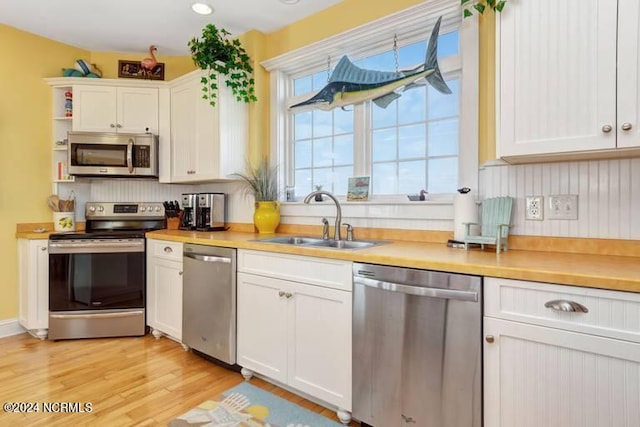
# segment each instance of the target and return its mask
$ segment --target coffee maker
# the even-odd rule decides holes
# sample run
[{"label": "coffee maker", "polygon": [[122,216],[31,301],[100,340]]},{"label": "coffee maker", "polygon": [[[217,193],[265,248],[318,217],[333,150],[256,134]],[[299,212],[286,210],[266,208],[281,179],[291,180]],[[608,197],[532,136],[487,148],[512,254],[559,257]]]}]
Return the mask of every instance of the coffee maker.
[{"label": "coffee maker", "polygon": [[209,231],[224,230],[225,228],[226,212],[226,198],[224,193],[198,193],[196,217],[196,229],[199,231]]},{"label": "coffee maker", "polygon": [[198,194],[194,193],[190,193],[188,194],[182,194],[182,204],[183,212],[179,228],[182,230],[196,230],[196,211],[198,198]]}]

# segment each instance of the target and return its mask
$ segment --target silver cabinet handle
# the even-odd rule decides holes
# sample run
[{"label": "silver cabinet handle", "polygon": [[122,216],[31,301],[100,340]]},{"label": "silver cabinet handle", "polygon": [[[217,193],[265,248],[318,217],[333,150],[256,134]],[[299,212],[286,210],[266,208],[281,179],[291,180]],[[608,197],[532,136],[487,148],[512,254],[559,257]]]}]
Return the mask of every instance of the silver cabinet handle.
[{"label": "silver cabinet handle", "polygon": [[285,294],[285,292],[283,291],[279,291],[278,293],[279,297],[283,297]]},{"label": "silver cabinet handle", "polygon": [[632,129],[632,124],[627,122],[626,122],[622,124],[621,129],[624,131],[628,131]]},{"label": "silver cabinet handle", "polygon": [[285,292],[285,297],[288,299],[292,297],[294,295],[291,293],[287,292],[286,294]]},{"label": "silver cabinet handle", "polygon": [[181,276],[183,275],[183,271],[179,271],[178,275],[179,273],[179,276]]},{"label": "silver cabinet handle", "polygon": [[115,128],[115,124],[111,123],[113,124],[110,124],[110,128]]},{"label": "silver cabinet handle", "polygon": [[118,128],[122,128],[122,125],[120,124],[116,124],[117,129]]},{"label": "silver cabinet handle", "polygon": [[574,301],[566,300],[552,300],[545,303],[545,307],[556,311],[569,312],[588,313],[588,308],[581,304]]},{"label": "silver cabinet handle", "polygon": [[487,335],[485,338],[486,342],[489,343],[494,343],[495,339],[493,335]]},{"label": "silver cabinet handle", "polygon": [[602,126],[602,130],[604,133],[608,133],[612,131],[612,126],[607,124]]},{"label": "silver cabinet handle", "polygon": [[164,252],[167,253],[172,253],[173,251],[174,250],[170,247],[166,246],[164,249]]},{"label": "silver cabinet handle", "polygon": [[40,251],[41,250],[42,251],[46,251],[47,249],[47,247],[41,247]]}]

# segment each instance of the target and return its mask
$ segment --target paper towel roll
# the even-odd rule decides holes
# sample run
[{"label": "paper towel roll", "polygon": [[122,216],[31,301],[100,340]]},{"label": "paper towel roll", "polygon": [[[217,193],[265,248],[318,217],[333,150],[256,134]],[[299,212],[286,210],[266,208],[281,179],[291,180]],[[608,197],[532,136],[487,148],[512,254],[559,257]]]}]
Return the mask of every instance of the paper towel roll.
[{"label": "paper towel roll", "polygon": [[469,222],[477,222],[477,206],[475,198],[471,191],[466,192],[464,193],[459,191],[454,198],[454,239],[458,241],[464,241],[465,229],[464,223]]}]

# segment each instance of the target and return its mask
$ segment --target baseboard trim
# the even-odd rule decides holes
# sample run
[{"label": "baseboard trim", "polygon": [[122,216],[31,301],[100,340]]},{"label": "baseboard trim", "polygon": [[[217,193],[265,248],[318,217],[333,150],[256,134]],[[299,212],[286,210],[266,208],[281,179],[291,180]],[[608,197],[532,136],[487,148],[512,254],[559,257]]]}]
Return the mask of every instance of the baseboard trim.
[{"label": "baseboard trim", "polygon": [[26,331],[19,323],[17,318],[12,319],[0,320],[0,338],[2,338],[20,334],[26,332]]}]

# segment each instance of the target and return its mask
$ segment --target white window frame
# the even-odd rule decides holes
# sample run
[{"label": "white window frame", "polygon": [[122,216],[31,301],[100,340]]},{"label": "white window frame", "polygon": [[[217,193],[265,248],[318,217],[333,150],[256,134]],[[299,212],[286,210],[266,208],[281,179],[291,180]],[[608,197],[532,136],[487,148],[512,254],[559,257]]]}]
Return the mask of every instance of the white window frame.
[{"label": "white window frame", "polygon": [[[327,57],[338,59],[345,54],[354,61],[389,50],[390,42],[395,34],[404,45],[428,38],[430,30],[439,16],[443,17],[440,33],[445,33],[455,29],[459,29],[460,54],[455,58],[463,63],[453,63],[450,57],[439,59],[441,69],[446,76],[447,70],[462,70],[460,77],[460,116],[458,186],[478,189],[478,24],[476,18],[462,20],[459,0],[432,0],[409,8],[263,62],[264,68],[270,72],[271,94],[270,102],[271,122],[270,157],[275,165],[287,165],[293,154],[293,144],[286,144],[293,132],[293,120],[286,120],[288,114],[286,102],[291,101],[293,79],[326,69]],[[355,133],[360,132],[360,122],[367,119],[368,108],[354,108],[354,152],[361,155],[354,157],[354,173],[369,169],[370,155],[357,146],[364,141]],[[396,204],[408,201],[405,195],[379,196],[373,195],[368,202],[357,203]],[[283,195],[286,183],[293,183],[294,168],[280,167],[278,179]],[[434,196],[438,201],[452,201],[454,194]]]}]

